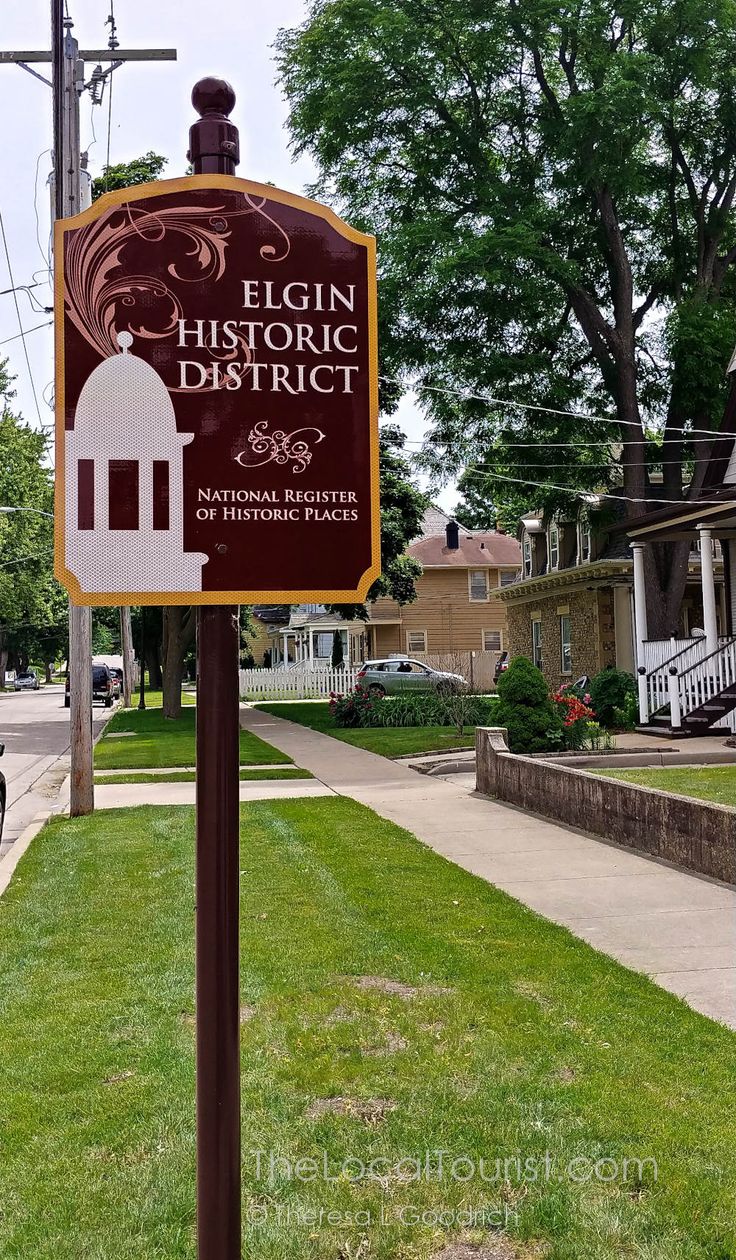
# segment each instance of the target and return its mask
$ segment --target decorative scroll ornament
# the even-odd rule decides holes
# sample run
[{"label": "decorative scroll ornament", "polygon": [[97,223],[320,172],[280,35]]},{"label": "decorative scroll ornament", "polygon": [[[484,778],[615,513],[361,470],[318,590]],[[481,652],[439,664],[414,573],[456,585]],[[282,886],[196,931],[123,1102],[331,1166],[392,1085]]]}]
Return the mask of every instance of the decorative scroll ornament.
[{"label": "decorative scroll ornament", "polygon": [[[243,467],[260,467],[271,462],[281,465],[293,462],[292,473],[297,474],[302,473],[311,462],[313,453],[311,447],[323,441],[325,434],[316,427],[308,426],[300,428],[288,434],[283,430],[275,430],[271,435],[267,432],[269,421],[262,421],[255,425],[247,437],[250,449],[239,452],[234,458]],[[313,439],[307,440],[301,434],[312,434],[316,435]]]},{"label": "decorative scroll ornament", "polygon": [[[258,251],[265,262],[283,262],[290,254],[291,242],[286,232],[264,208],[266,199],[242,193],[242,208],[170,206],[149,212],[130,202],[110,209],[85,231],[71,234],[65,264],[67,313],[81,334],[103,359],[117,351],[117,333],[125,331],[147,340],[171,337],[184,313],[175,287],[209,280],[215,283],[224,275],[226,247],[231,234],[229,221],[237,216],[256,215],[271,225],[280,238],[279,245],[263,244]],[[181,259],[183,245],[183,262],[171,262],[167,268],[169,279],[142,274],[132,274],[126,264],[126,247],[133,242],[150,242],[159,253],[162,240],[172,236],[172,246]],[[214,356],[227,360],[245,352],[247,367],[253,359],[243,338],[238,338],[241,344],[230,353]],[[147,323],[134,322],[136,306]]]}]

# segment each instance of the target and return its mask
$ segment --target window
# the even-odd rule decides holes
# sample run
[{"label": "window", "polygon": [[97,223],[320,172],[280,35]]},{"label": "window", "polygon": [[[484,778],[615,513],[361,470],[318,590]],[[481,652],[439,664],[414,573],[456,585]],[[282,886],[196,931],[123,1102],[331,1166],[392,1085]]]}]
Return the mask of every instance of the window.
[{"label": "window", "polygon": [[525,534],[523,541],[523,577],[529,577],[532,573],[532,543],[530,537]]},{"label": "window", "polygon": [[169,463],[165,460],[153,460],[153,530],[169,530]]},{"label": "window", "polygon": [[581,521],[578,525],[578,564],[586,563],[590,560],[591,554],[591,535],[590,526],[587,521]]},{"label": "window", "polygon": [[555,525],[550,525],[548,533],[548,548],[549,570],[557,570],[559,566],[559,528]]},{"label": "window", "polygon": [[109,530],[137,530],[139,526],[139,461],[125,460],[110,460],[108,467],[109,489]]},{"label": "window", "polygon": [[542,669],[542,626],[541,619],[532,621],[532,657],[534,665],[538,668]]},{"label": "window", "polygon": [[488,575],[487,570],[470,571],[469,588],[471,601],[476,601],[480,602],[487,601],[488,597]]},{"label": "window", "polygon": [[560,619],[561,670],[562,674],[572,674],[571,634],[571,622],[569,614],[561,614]]},{"label": "window", "polygon": [[77,467],[77,526],[79,530],[94,530],[94,461],[89,459],[79,459]]},{"label": "window", "polygon": [[506,587],[516,582],[520,576],[519,570],[500,570],[500,587]]},{"label": "window", "polygon": [[487,651],[498,652],[502,651],[502,634],[501,630],[484,630],[482,633],[483,650]]},{"label": "window", "polygon": [[407,632],[407,649],[409,653],[422,653],[427,651],[427,630],[413,630]]}]

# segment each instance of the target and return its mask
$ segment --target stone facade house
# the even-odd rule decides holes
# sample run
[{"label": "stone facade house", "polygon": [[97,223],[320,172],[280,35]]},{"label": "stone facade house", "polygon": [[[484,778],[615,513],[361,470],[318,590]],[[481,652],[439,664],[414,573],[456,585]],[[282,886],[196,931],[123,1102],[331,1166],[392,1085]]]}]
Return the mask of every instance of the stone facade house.
[{"label": "stone facade house", "polygon": [[[509,655],[525,655],[539,666],[553,689],[584,675],[593,676],[610,665],[634,674],[636,663],[633,599],[634,563],[630,543],[614,518],[622,514],[609,508],[606,523],[601,523],[601,499],[590,495],[581,510],[548,519],[532,511],[520,522],[519,537],[522,553],[522,571],[519,581],[497,592],[496,599],[506,608]],[[687,635],[704,624],[700,556],[695,548],[690,554],[688,579],[678,626],[672,628],[674,636]],[[721,617],[725,619],[725,592],[720,557],[715,562]]]}]

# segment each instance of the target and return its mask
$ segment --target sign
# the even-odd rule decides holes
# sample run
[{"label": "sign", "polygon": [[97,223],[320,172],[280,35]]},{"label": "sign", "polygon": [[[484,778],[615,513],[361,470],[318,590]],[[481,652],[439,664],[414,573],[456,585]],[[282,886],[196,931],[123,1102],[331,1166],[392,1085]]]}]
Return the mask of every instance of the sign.
[{"label": "sign", "polygon": [[85,213],[56,223],[56,575],[79,605],[362,601],[380,569],[375,240],[351,228],[325,206],[273,188],[227,176],[195,176],[133,187],[103,196]]}]

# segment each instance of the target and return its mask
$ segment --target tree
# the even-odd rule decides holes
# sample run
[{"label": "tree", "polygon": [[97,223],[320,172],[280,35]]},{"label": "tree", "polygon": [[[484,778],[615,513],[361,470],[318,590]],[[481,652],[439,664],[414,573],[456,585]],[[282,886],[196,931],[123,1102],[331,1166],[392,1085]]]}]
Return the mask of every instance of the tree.
[{"label": "tree", "polygon": [[[400,427],[392,423],[384,423],[380,431],[381,562],[382,572],[367,594],[368,603],[386,595],[402,605],[413,602],[416,598],[415,580],[422,572],[421,564],[406,554],[407,545],[421,533],[422,521],[429,502],[428,496],[418,488],[408,459],[404,453],[406,438]],[[365,605],[328,605],[328,610],[337,612],[346,619],[367,618]]]},{"label": "tree", "polygon": [[462,497],[458,503],[453,514],[455,519],[466,528],[472,530],[492,530],[496,528],[498,514],[492,499],[492,490],[487,479],[480,480],[471,474],[465,473],[458,479],[458,489]]},{"label": "tree", "polygon": [[[278,54],[297,154],[308,150],[319,167],[319,191],[380,240],[383,376],[420,375],[419,394],[432,427],[424,460],[444,475],[481,460],[498,507],[511,487],[524,488],[528,500],[552,510],[565,495],[551,486],[594,489],[620,477],[629,515],[697,493],[726,388],[723,374],[736,333],[734,293],[736,162],[736,0],[662,0],[655,5],[594,0],[551,8],[541,0],[313,0],[306,23],[279,36]],[[662,635],[678,612],[687,569],[687,543],[653,548],[648,576],[651,626]],[[603,422],[511,407],[518,402],[600,416]],[[657,486],[649,434],[657,434],[662,486]],[[618,447],[564,447],[568,443],[619,443]]]},{"label": "tree", "polygon": [[150,151],[141,157],[126,163],[125,162],[103,167],[102,174],[92,181],[92,199],[94,200],[106,192],[157,180],[161,175],[169,159]]},{"label": "tree", "polygon": [[[25,668],[31,656],[41,649],[41,638],[45,634],[55,638],[66,617],[60,607],[60,590],[53,576],[53,487],[47,461],[47,441],[43,433],[33,429],[13,414],[7,404],[0,413],[0,503],[3,507],[24,509],[0,514],[0,685],[4,685],[5,671],[9,663]],[[4,364],[0,363],[0,393],[8,389]]]}]

